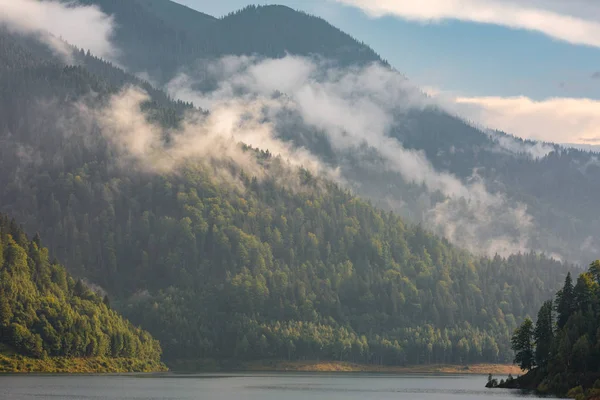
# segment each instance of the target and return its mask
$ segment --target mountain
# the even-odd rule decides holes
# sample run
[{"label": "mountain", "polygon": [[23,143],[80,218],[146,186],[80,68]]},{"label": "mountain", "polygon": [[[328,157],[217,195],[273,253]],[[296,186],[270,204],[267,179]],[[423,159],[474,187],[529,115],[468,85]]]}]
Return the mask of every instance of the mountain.
[{"label": "mountain", "polygon": [[[600,246],[600,225],[596,205],[600,176],[597,157],[590,152],[525,141],[497,132],[493,134],[470,124],[437,106],[429,106],[398,113],[386,135],[396,139],[407,150],[423,152],[436,171],[453,175],[466,185],[473,180],[474,174],[483,182],[490,195],[506,199],[505,209],[520,209],[522,204],[532,225],[517,243],[499,252],[505,254],[518,250],[533,249],[561,259],[585,264],[596,255]],[[147,73],[160,85],[168,83],[182,71],[196,76],[195,89],[205,89],[214,84],[207,76],[205,62],[227,56],[251,56],[280,59],[288,54],[319,60],[330,60],[340,69],[376,64],[387,67],[386,63],[372,49],[320,19],[282,6],[252,6],[218,19],[185,8],[167,0],[144,1],[86,0],[84,4],[95,4],[114,17],[118,27],[114,42],[122,51],[123,56],[119,61],[131,71]],[[413,179],[396,173],[374,171],[387,166],[365,167],[365,155],[341,153],[332,155],[333,142],[330,136],[303,122],[284,125],[278,132],[281,137],[308,148],[323,160],[339,168],[358,194],[369,198],[380,206],[394,210],[415,223],[420,222],[456,243],[473,251],[495,253],[490,244],[505,236],[499,228],[489,229],[481,216],[492,213],[469,210],[458,212],[461,206],[450,206],[457,214],[453,221],[431,223],[431,211],[446,208],[444,194],[413,185]],[[459,219],[462,225],[473,218],[481,220],[475,228],[468,226],[453,227]],[[493,220],[504,219],[504,210],[493,213]],[[509,233],[518,228],[513,227],[502,228]]]},{"label": "mountain", "polygon": [[[50,261],[48,249],[41,247],[39,235],[30,241],[13,219],[0,215],[0,371],[9,372],[23,368],[20,362],[23,356],[35,359],[24,359],[30,365],[24,368],[29,371],[37,369],[48,372],[61,369],[74,358],[87,359],[86,363],[91,365],[97,360],[105,364],[94,367],[93,371],[105,370],[140,371],[163,369],[160,363],[161,347],[147,332],[135,327],[110,308],[107,297],[103,298],[89,288],[80,280],[73,279],[62,266]],[[57,356],[67,358],[53,366],[49,366]]]},{"label": "mountain", "polygon": [[379,56],[367,46],[357,41],[319,18],[300,13],[284,6],[249,7],[220,19],[214,18],[169,1],[161,0],[132,0],[128,1],[110,0],[80,0],[81,4],[99,6],[105,13],[113,16],[117,27],[114,40],[123,55],[117,60],[135,73],[145,72],[161,83],[167,83],[183,66],[191,66],[198,60],[221,57],[232,54],[245,55],[259,55],[269,57],[281,57],[288,53],[304,55],[318,55],[337,60],[344,64],[381,62]]},{"label": "mountain", "polygon": [[111,65],[90,60],[70,67],[5,34],[0,48],[4,69],[0,77],[0,206],[32,232],[38,232],[52,255],[62,259],[70,272],[105,289],[115,308],[160,340],[168,362],[187,359],[252,360],[268,358],[344,360],[385,364],[459,363],[508,361],[510,357],[510,332],[556,290],[571,266],[534,253],[492,258],[473,256],[417,225],[407,223],[392,212],[382,210],[327,179],[271,153],[238,143],[228,135],[198,144],[192,140],[211,136],[211,122],[222,128],[222,118],[229,116],[191,109],[162,96],[159,90],[147,98],[131,87],[134,78]]}]

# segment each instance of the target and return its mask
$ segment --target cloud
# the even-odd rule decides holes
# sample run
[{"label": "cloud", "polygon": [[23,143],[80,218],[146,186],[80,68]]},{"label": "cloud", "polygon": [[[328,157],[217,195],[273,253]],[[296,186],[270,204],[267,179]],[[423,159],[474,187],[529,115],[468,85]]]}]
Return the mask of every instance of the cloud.
[{"label": "cloud", "polygon": [[[431,205],[422,217],[428,226],[463,248],[476,252],[508,254],[526,250],[533,223],[524,206],[511,203],[501,194],[490,194],[481,180],[475,175],[466,183],[449,172],[437,171],[422,152],[404,148],[401,143],[390,135],[408,111],[433,105],[432,99],[414,87],[399,73],[377,65],[339,69],[326,62],[318,62],[306,58],[290,56],[277,60],[248,57],[228,57],[209,65],[203,65],[196,73],[202,81],[214,79],[218,84],[206,94],[192,89],[199,84],[193,71],[175,78],[168,86],[170,95],[199,104],[211,110],[224,101],[242,98],[249,102],[267,98],[279,104],[276,108],[291,110],[299,115],[303,123],[325,134],[334,150],[340,154],[372,147],[383,159],[385,168],[398,174],[406,182],[413,182],[425,187],[429,193],[441,193],[447,198]],[[282,92],[283,96],[273,97],[273,92]]]},{"label": "cloud", "polygon": [[[256,149],[269,150],[273,156],[282,160],[277,170],[282,184],[292,186],[290,168],[302,167],[316,174],[320,174],[336,180],[337,172],[322,165],[318,159],[302,148],[293,148],[291,144],[283,142],[275,137],[272,125],[265,121],[265,110],[268,106],[267,102],[249,102],[234,99],[216,104],[210,114],[191,110],[184,118],[179,129],[166,129],[148,120],[148,115],[142,112],[142,105],[150,99],[147,93],[136,87],[128,87],[111,97],[106,106],[98,108],[83,102],[77,103],[75,117],[61,124],[69,127],[66,131],[74,131],[73,127],[78,127],[77,134],[84,132],[94,132],[93,127],[97,127],[115,150],[120,163],[127,166],[132,165],[149,172],[162,173],[175,172],[190,161],[195,162],[199,161],[209,163],[222,176],[226,176],[228,172],[223,163],[233,163],[242,168],[252,176],[262,177],[266,176],[266,171],[251,152],[242,150],[241,142]],[[165,137],[170,137],[167,144]]]},{"label": "cloud", "polygon": [[527,154],[534,159],[538,159],[543,158],[554,151],[556,151],[554,147],[548,144],[541,142],[536,142],[532,143],[521,140],[513,136],[500,133],[496,131],[492,131],[489,135],[498,145],[501,149],[513,154]]},{"label": "cloud", "polygon": [[600,79],[600,71],[597,71],[595,72],[591,75],[592,80],[593,79]]},{"label": "cloud", "polygon": [[591,99],[579,98],[554,98],[538,101],[522,96],[520,97],[459,97],[454,99],[456,104],[455,111],[464,116],[486,126],[502,130],[523,138],[558,143],[584,143],[593,142],[595,138],[600,136],[600,101]]},{"label": "cloud", "polygon": [[580,138],[581,141],[586,142],[586,144],[600,144],[600,136],[596,137],[584,138]]},{"label": "cloud", "polygon": [[62,3],[55,1],[18,0],[0,0],[0,26],[5,26],[11,31],[22,34],[32,34],[37,36],[58,53],[66,57],[70,57],[71,49],[63,40],[72,45],[91,51],[97,56],[112,60],[116,57],[116,51],[111,42],[114,26],[112,17],[106,15],[97,6],[79,6],[69,3]]},{"label": "cloud", "polygon": [[500,25],[515,29],[521,29],[539,32],[556,39],[574,44],[600,47],[600,6],[593,1],[581,0],[568,1],[560,0],[423,0],[416,1],[410,0],[335,0],[335,1],[360,8],[373,17],[392,15],[409,20],[427,22],[436,22],[446,20],[457,20],[488,24]]}]

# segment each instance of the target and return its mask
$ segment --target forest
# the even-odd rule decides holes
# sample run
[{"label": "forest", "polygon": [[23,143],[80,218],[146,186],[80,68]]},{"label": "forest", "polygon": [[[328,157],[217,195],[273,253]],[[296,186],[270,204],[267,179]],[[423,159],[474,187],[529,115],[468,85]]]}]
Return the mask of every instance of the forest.
[{"label": "forest", "polygon": [[[71,273],[96,284],[108,292],[114,307],[161,341],[165,359],[200,358],[251,360],[269,358],[296,360],[314,358],[388,364],[501,362],[510,360],[510,331],[557,289],[570,266],[536,253],[522,254],[506,258],[474,257],[416,225],[410,224],[306,170],[293,170],[283,185],[280,172],[290,170],[285,161],[266,152],[242,146],[259,164],[265,175],[253,175],[230,161],[217,168],[229,171],[226,181],[215,174],[217,166],[192,160],[173,173],[149,173],[115,163],[116,151],[99,135],[89,137],[72,132],[65,136],[65,124],[40,123],[40,118],[50,118],[56,110],[65,109],[92,90],[100,103],[119,91],[119,82],[131,81],[104,64],[92,74],[88,68],[63,66],[53,61],[33,62],[24,46],[14,42],[2,54],[1,60],[14,60],[21,53],[21,67],[7,69],[0,79],[3,129],[2,180],[2,207],[32,232],[39,232],[53,255],[64,262]],[[186,104],[172,103],[158,91],[145,106],[149,118],[164,126],[176,125]],[[17,140],[7,132],[19,132]]]},{"label": "forest", "polygon": [[[45,359],[49,357],[126,359],[141,361],[151,368],[160,368],[161,349],[158,341],[152,338],[149,333],[131,324],[111,308],[108,296],[102,295],[80,279],[74,279],[62,266],[51,260],[48,249],[41,246],[39,235],[29,239],[14,220],[0,214],[0,354],[13,353],[37,359]],[[4,358],[0,363],[0,371],[6,367]]]},{"label": "forest", "polygon": [[579,399],[596,398],[600,393],[600,326],[598,317],[600,312],[600,260],[592,263],[588,271],[580,275],[574,283],[570,273],[566,278],[564,285],[552,300],[546,301],[539,310],[535,324],[528,318],[521,324],[512,337],[512,347],[516,354],[515,361],[527,374],[515,380],[507,382],[505,386],[535,389],[539,392],[559,395]]}]

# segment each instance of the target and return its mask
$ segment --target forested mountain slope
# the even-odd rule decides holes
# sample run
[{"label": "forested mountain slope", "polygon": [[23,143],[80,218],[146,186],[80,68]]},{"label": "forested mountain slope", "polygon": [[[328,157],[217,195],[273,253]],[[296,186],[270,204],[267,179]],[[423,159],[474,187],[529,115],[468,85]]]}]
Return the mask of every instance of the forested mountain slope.
[{"label": "forested mountain slope", "polygon": [[[114,298],[113,305],[161,340],[167,360],[205,358],[249,360],[264,358],[318,358],[391,364],[447,362],[505,361],[510,358],[509,332],[557,288],[569,266],[538,254],[521,254],[506,258],[476,258],[417,226],[407,224],[393,213],[382,211],[332,183],[305,170],[292,167],[278,157],[240,145],[235,154],[242,154],[246,165],[231,157],[215,162],[191,157],[171,171],[149,170],[125,158],[99,121],[89,120],[89,110],[110,107],[121,90],[82,66],[70,67],[28,55],[28,49],[14,45],[0,59],[9,60],[0,78],[1,206],[32,232],[36,231],[71,272],[103,287]],[[143,102],[146,119],[162,127],[180,125],[182,116],[164,109],[158,102]],[[175,144],[179,130],[163,130],[163,153]],[[198,110],[189,120],[199,122],[207,116]]]},{"label": "forested mountain slope", "polygon": [[14,220],[0,214],[0,359],[0,370],[6,371],[13,362],[1,357],[12,352],[37,359],[51,357],[108,358],[109,363],[118,358],[129,359],[132,370],[145,370],[160,369],[161,349],[158,342],[145,331],[135,327],[110,308],[107,297],[103,298],[91,290],[80,280],[74,280],[62,266],[50,261],[48,249],[41,247],[39,235],[30,241]]},{"label": "forested mountain slope", "polygon": [[[523,203],[532,217],[534,227],[524,247],[539,250],[563,259],[582,262],[594,257],[600,248],[600,223],[595,200],[599,194],[600,166],[594,153],[554,146],[541,146],[496,134],[491,135],[436,107],[429,107],[402,114],[387,134],[397,139],[407,149],[422,150],[437,171],[450,173],[467,183],[476,174],[481,177],[488,191],[506,197],[511,203]],[[332,60],[339,68],[374,63],[387,65],[374,51],[320,19],[281,6],[249,7],[220,19],[216,19],[165,0],[142,1],[84,0],[84,4],[95,4],[114,17],[118,27],[114,43],[123,51],[122,63],[133,72],[145,72],[162,84],[169,82],[181,71],[195,71],[200,77],[206,74],[197,64],[229,55],[280,58],[290,54]],[[303,127],[304,136],[298,134],[299,125],[293,125],[293,129],[279,131],[279,135],[299,144],[312,143],[311,151],[329,162],[333,161],[342,168],[346,177],[357,182],[356,191],[384,206],[402,204],[392,208],[414,222],[426,222],[422,208],[424,203],[438,204],[436,196],[420,188],[411,187],[411,182],[398,174],[377,173],[365,166],[356,155],[340,155],[332,160],[330,138],[312,127]],[[448,233],[441,227],[437,231],[441,234]],[[482,247],[474,243],[473,250]]]}]

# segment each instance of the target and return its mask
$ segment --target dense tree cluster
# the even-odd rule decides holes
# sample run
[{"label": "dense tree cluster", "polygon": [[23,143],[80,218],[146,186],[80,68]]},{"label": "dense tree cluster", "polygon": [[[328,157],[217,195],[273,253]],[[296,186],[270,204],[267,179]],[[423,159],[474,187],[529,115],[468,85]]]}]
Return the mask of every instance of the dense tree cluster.
[{"label": "dense tree cluster", "polygon": [[147,332],[135,327],[110,308],[107,297],[103,297],[91,290],[80,280],[74,280],[62,266],[50,261],[48,249],[41,247],[39,235],[30,241],[14,220],[9,220],[6,216],[0,215],[0,344],[7,346],[22,354],[34,357],[56,356],[79,357],[119,357],[158,361],[161,354],[161,347]]},{"label": "dense tree cluster", "polygon": [[527,319],[516,331],[513,337],[513,348],[516,353],[516,361],[523,369],[531,372],[521,379],[519,383],[542,391],[563,395],[570,389],[580,386],[582,389],[576,391],[583,397],[584,389],[600,388],[600,344],[600,261],[596,261],[590,267],[589,271],[580,275],[574,285],[570,273],[566,278],[564,286],[557,294],[555,300],[544,303],[538,314],[535,329],[531,320]]}]

